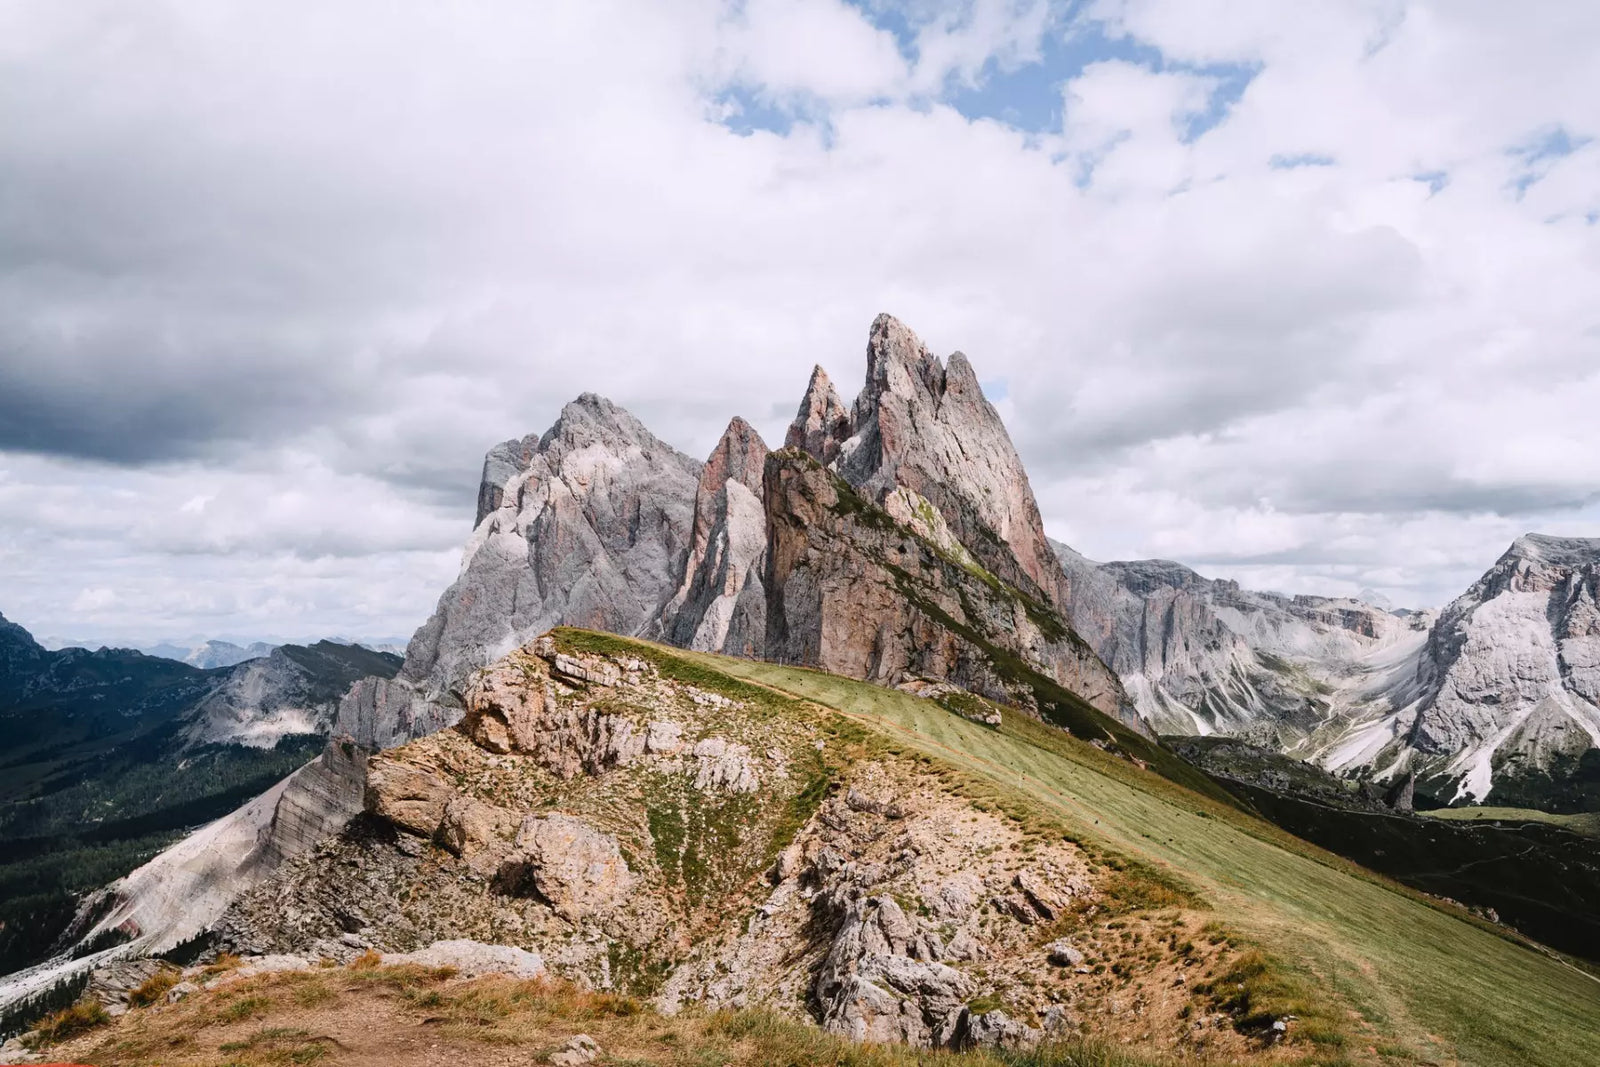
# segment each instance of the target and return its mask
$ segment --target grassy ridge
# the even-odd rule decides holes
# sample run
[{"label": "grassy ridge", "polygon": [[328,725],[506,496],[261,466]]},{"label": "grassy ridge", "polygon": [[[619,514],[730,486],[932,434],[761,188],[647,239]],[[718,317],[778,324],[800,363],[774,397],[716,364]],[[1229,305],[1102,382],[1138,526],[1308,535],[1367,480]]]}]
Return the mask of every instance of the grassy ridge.
[{"label": "grassy ridge", "polygon": [[1467,920],[1241,813],[1011,712],[1000,730],[987,729],[915,697],[818,672],[696,654],[705,667],[844,711],[906,748],[938,756],[1079,827],[1086,838],[1185,880],[1243,935],[1300,971],[1304,980],[1331,991],[1358,1013],[1376,1054],[1393,1053],[1399,1061],[1503,1067],[1592,1063],[1600,1028],[1600,983],[1592,975]]},{"label": "grassy ridge", "polygon": [[1420,812],[1424,816],[1462,822],[1478,822],[1537,823],[1557,826],[1585,836],[1600,837],[1600,813],[1556,814],[1535,809],[1483,806],[1477,807],[1449,808]]}]

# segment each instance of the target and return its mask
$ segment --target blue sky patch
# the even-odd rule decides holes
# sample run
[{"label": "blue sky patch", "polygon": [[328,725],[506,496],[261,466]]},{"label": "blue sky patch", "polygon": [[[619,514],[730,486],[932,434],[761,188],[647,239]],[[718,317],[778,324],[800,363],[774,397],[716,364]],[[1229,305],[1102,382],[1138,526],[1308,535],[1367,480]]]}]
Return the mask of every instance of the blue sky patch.
[{"label": "blue sky patch", "polygon": [[1562,125],[1554,125],[1537,131],[1523,142],[1507,149],[1506,154],[1521,162],[1521,170],[1509,182],[1519,200],[1527,189],[1546,176],[1555,162],[1572,154],[1592,141],[1590,137],[1575,137]]},{"label": "blue sky patch", "polygon": [[724,112],[721,123],[740,136],[748,136],[757,130],[771,131],[785,137],[791,130],[796,120],[796,111],[778,106],[762,95],[743,85],[734,85],[724,89],[715,96],[714,101],[720,111]]},{"label": "blue sky patch", "polygon": [[1412,180],[1424,183],[1429,186],[1430,196],[1438,193],[1449,183],[1449,173],[1440,169],[1434,171],[1420,172],[1412,175]]},{"label": "blue sky patch", "polygon": [[1293,169],[1307,167],[1333,166],[1336,162],[1334,158],[1325,154],[1313,153],[1298,153],[1289,155],[1277,154],[1270,157],[1268,165],[1274,169]]},{"label": "blue sky patch", "polygon": [[[1128,37],[1109,37],[1100,23],[1081,16],[1085,4],[1077,3],[1053,18],[1039,43],[1039,57],[1019,62],[990,57],[976,77],[977,85],[967,84],[952,75],[935,98],[970,120],[991,119],[1028,134],[1059,133],[1063,123],[1065,85],[1095,63],[1120,60],[1160,73],[1186,73],[1214,79],[1215,87],[1203,110],[1178,118],[1180,140],[1191,142],[1219,124],[1241,97],[1259,68],[1245,64],[1191,65],[1172,63],[1157,49]],[[716,96],[718,103],[734,105],[722,123],[743,136],[760,129],[786,135],[797,121],[815,121],[825,118],[825,107],[818,101],[776,100],[756,86],[741,85],[726,88]],[[917,35],[929,19],[917,19],[902,6],[885,4],[878,0],[846,0],[874,26],[891,34],[909,65],[918,61]]]}]

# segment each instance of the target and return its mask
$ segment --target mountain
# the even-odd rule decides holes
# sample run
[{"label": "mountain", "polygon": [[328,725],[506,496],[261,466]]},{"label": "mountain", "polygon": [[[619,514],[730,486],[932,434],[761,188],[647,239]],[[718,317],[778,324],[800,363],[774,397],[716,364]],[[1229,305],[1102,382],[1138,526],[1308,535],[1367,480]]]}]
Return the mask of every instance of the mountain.
[{"label": "mountain", "polygon": [[[788,446],[775,455],[746,421],[735,417],[704,464],[659,441],[630,413],[590,393],[567,405],[549,431],[496,445],[485,458],[474,530],[467,543],[460,575],[412,640],[398,678],[364,683],[346,700],[337,728],[367,747],[385,747],[447,725],[460,715],[459,690],[475,671],[555,625],[651,636],[680,646],[820,666],[893,685],[924,674],[998,697],[1030,702],[1032,685],[1015,679],[1013,666],[1037,671],[1127,725],[1145,728],[1116,676],[1074,632],[1059,607],[1069,581],[1048,543],[1021,461],[963,354],[941,363],[903,324],[884,314],[869,329],[864,387],[848,412],[822,369],[814,371],[787,437]],[[794,516],[800,499],[787,491],[808,478],[844,489],[844,500],[867,504],[883,523],[856,521],[864,513]],[[917,605],[903,595],[904,552],[924,555]],[[879,594],[870,598],[852,575],[869,570]]]},{"label": "mountain", "polygon": [[322,641],[310,646],[286,645],[273,648],[268,655],[243,661],[227,673],[192,710],[183,735],[190,744],[234,744],[267,749],[285,736],[310,734],[326,736],[332,732],[339,703],[352,684],[365,677],[390,677],[400,668],[400,658],[390,653],[374,652],[361,646]]},{"label": "mountain", "polygon": [[1244,590],[1234,581],[1206,579],[1182,564],[1164,560],[1095,563],[1057,542],[1052,546],[1071,580],[1068,614],[1076,628],[1122,678],[1140,713],[1159,733],[1181,735],[1223,734],[1249,738],[1283,751],[1301,752],[1318,731],[1408,683],[1434,617],[1430,613],[1394,612],[1349,599],[1281,595]]},{"label": "mountain", "polygon": [[[1045,538],[1037,504],[1009,436],[964,355],[938,359],[902,323],[882,315],[869,330],[865,384],[848,408],[818,368],[779,450],[735,417],[704,464],[670,448],[620,407],[586,393],[547,432],[495,445],[486,458],[461,572],[398,663],[342,646],[287,647],[219,673],[107,650],[62,663],[0,622],[0,693],[31,694],[70,667],[109,685],[148,671],[146,713],[187,761],[218,750],[242,757],[319,755],[81,903],[58,957],[0,983],[0,1004],[108,971],[126,954],[228,949],[355,961],[466,937],[523,945],[557,976],[662,1007],[761,1008],[854,1040],[1015,1049],[1050,1038],[1106,1040],[1156,1054],[1292,1063],[1337,1047],[1358,1061],[1573,1062],[1600,1012],[1569,970],[1504,926],[1397,886],[1281,831],[1282,825],[1588,953],[1596,931],[1582,911],[1595,874],[1566,830],[1430,825],[1264,749],[1218,763],[1221,741],[1157,743],[1154,732],[1242,734],[1295,753],[1335,752],[1383,716],[1414,715],[1386,758],[1425,794],[1431,767],[1492,727],[1544,754],[1577,747],[1535,707],[1513,724],[1485,719],[1497,632],[1540,647],[1531,606],[1501,598],[1540,592],[1555,662],[1512,656],[1543,702],[1582,697],[1594,587],[1582,546],[1533,543],[1510,573],[1434,618],[1352,600],[1255,594],[1165,561],[1096,564]],[[189,702],[160,695],[179,682],[200,687]]]},{"label": "mountain", "polygon": [[437,611],[410,641],[401,679],[437,699],[467,675],[555,625],[564,623],[626,633],[639,631],[678,587],[690,544],[694,504],[703,465],[660,441],[630,414],[601,397],[587,393],[563,409],[556,423],[545,434],[506,442],[490,450],[483,466],[476,526],[465,550],[460,579],[441,597]]},{"label": "mountain", "polygon": [[[846,1041],[1000,1050],[965,1062],[1169,1064],[1174,1062],[1518,1065],[1544,1067],[1589,1062],[1600,1003],[1591,978],[1498,925],[1401,887],[1288,835],[1228,802],[1199,795],[1009,708],[997,726],[975,722],[929,699],[812,670],[672,649],[605,634],[560,630],[507,655],[464,687],[462,723],[373,757],[360,816],[239,898],[216,926],[220,943],[246,957],[186,971],[182,1001],[141,1010],[50,1051],[83,1062],[221,1062],[229,1056],[405,1062],[414,1047],[435,1061],[477,1062],[489,1046],[509,1062],[552,1059],[580,1028],[614,1060],[647,1063],[711,1058],[743,1063],[916,1062],[928,1053],[850,1049]],[[537,971],[573,984],[538,985],[411,966],[402,954],[465,938],[516,946],[538,957]]]},{"label": "mountain", "polygon": [[1120,676],[1142,715],[1162,734],[1219,734],[1246,739],[1346,774],[1385,782],[1413,774],[1420,795],[1435,804],[1470,801],[1563,811],[1600,810],[1600,615],[1595,598],[1600,576],[1600,540],[1528,535],[1518,539],[1482,578],[1440,613],[1393,610],[1354,600],[1251,592],[1230,581],[1206,579],[1178,563],[1156,560],[1095,564],[1063,545],[1053,546],[1072,580],[1068,614],[1075,627]]},{"label": "mountain", "polygon": [[644,631],[678,646],[703,651],[724,650],[748,656],[760,656],[765,644],[767,596],[764,581],[767,559],[767,521],[764,502],[765,467],[769,450],[756,431],[740,417],[733,418],[702,470],[696,487],[689,554],[677,589]]},{"label": "mountain", "polygon": [[810,665],[891,685],[920,676],[950,681],[985,695],[1027,704],[1032,698],[1016,669],[1037,670],[1103,712],[1139,729],[1144,726],[1117,677],[1073,630],[1060,608],[1068,589],[1067,576],[1049,546],[1026,474],[998,415],[984,396],[969,361],[958,351],[944,365],[901,323],[886,314],[875,319],[868,337],[866,381],[848,418],[825,374],[814,372],[782,451],[768,458],[765,479],[769,545],[766,659]]},{"label": "mountain", "polygon": [[304,763],[320,748],[341,696],[357,677],[398,669],[398,658],[327,643],[278,647],[268,657],[210,671],[129,650],[43,649],[23,628],[0,618],[0,730],[6,738],[0,774],[0,970],[10,970],[45,953],[76,917],[80,892],[99,887],[134,868],[187,830],[231,811]]},{"label": "mountain", "polygon": [[1387,776],[1412,772],[1420,787],[1448,802],[1468,798],[1494,804],[1548,808],[1554,811],[1600,810],[1600,567],[1600,539],[1560,538],[1530,533],[1518,539],[1477,582],[1442,611],[1416,657],[1412,676],[1389,691],[1387,702],[1323,750],[1322,761],[1337,769],[1369,767]]},{"label": "mountain", "polygon": [[[820,370],[813,375],[790,436],[803,444],[772,455],[750,425],[735,418],[705,464],[662,443],[628,412],[590,393],[567,405],[549,431],[496,445],[485,458],[476,517],[458,578],[411,640],[399,672],[359,678],[339,702],[322,756],[273,791],[207,829],[204,841],[170,851],[111,888],[109,912],[90,921],[86,935],[132,937],[140,951],[162,951],[212,921],[229,898],[304,850],[361,805],[360,754],[403,744],[456,723],[474,674],[555,625],[649,635],[687,647],[828,667],[887,684],[951,684],[1017,703],[1044,719],[1206,790],[1210,784],[1150,741],[1116,677],[1073,632],[1056,605],[1067,579],[1044,541],[1036,503],[1003,426],[959,352],[944,366],[898,321],[881,315],[868,334],[866,385],[848,414]],[[233,689],[250,693],[276,670],[271,656],[214,695],[193,736],[244,735],[230,712]],[[810,527],[796,519],[795,476],[847,503]],[[259,710],[250,727],[262,742],[286,730],[324,724],[245,700]],[[874,574],[855,603],[848,578],[853,569]],[[962,441],[981,446],[981,462],[964,459]]]},{"label": "mountain", "polygon": [[222,640],[209,640],[187,647],[168,642],[140,649],[147,655],[174,659],[202,669],[234,666],[247,660],[264,657],[270,654],[276,646],[265,642],[255,642],[244,646]]}]

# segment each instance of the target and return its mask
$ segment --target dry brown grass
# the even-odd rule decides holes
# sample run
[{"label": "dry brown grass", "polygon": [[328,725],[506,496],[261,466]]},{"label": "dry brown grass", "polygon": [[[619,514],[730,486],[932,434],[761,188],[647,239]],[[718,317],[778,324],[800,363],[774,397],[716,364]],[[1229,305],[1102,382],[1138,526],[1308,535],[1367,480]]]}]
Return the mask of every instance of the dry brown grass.
[{"label": "dry brown grass", "polygon": [[36,1023],[28,1036],[27,1045],[36,1049],[49,1047],[106,1024],[112,1021],[99,1001],[84,999],[69,1007],[53,1013]]},{"label": "dry brown grass", "polygon": [[181,972],[175,967],[165,967],[129,992],[129,1004],[133,1007],[145,1007],[162,1001],[170,989],[181,981]]},{"label": "dry brown grass", "polygon": [[[605,1051],[605,1063],[678,1067],[1136,1067],[1196,1067],[1209,1061],[1143,1055],[1092,1043],[1073,1043],[1022,1054],[952,1053],[852,1044],[802,1022],[768,1011],[689,1012],[664,1017],[637,999],[612,993],[585,991],[563,983],[492,978],[460,981],[446,968],[376,966],[269,975],[226,982],[176,1003],[135,1010],[110,1025],[63,1038],[52,1053],[103,1067],[201,1067],[280,1067],[287,1064],[350,1065],[354,1067],[421,1067],[443,1063],[501,1067],[539,1062],[577,1033],[590,1034]],[[1279,1049],[1263,1054],[1263,1062],[1306,1065],[1331,1062],[1322,1051]]]}]

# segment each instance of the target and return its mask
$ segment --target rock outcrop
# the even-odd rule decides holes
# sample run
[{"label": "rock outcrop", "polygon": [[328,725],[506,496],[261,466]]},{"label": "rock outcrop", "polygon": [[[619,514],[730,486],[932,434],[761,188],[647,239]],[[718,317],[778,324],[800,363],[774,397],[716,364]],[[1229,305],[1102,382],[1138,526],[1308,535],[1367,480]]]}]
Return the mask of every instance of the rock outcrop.
[{"label": "rock outcrop", "polygon": [[[862,729],[823,707],[740,681],[648,645],[560,630],[497,662],[467,698],[473,710],[456,727],[373,757],[364,816],[242,897],[217,927],[222,944],[237,952],[350,960],[370,949],[388,961],[450,937],[491,941],[532,952],[553,977],[652,998],[663,1009],[764,1006],[858,1040],[945,1047],[1026,1045],[1110,1016],[1107,1005],[1148,1003],[1136,1026],[1189,1032],[1178,1013],[1191,995],[1174,978],[1201,962],[1176,946],[1203,918],[1129,911],[1105,888],[1124,878],[1045,823],[1023,823],[969,799],[943,769],[885,753],[859,759]],[[1067,927],[1081,968],[1066,970],[1050,962]]]}]

